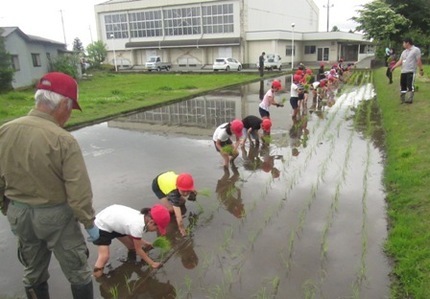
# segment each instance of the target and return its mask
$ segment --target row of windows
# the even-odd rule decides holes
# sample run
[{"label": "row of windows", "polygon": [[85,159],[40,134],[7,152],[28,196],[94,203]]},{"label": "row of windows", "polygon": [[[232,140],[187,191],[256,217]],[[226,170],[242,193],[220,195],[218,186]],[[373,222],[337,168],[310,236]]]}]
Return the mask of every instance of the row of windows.
[{"label": "row of windows", "polygon": [[[11,64],[14,71],[20,71],[20,65],[19,56],[17,55],[11,55]],[[42,66],[40,54],[38,53],[31,53],[32,63],[34,67],[40,67]],[[48,61],[50,61],[50,57],[51,59],[50,53],[46,53]]]},{"label": "row of windows", "polygon": [[116,39],[132,37],[150,37],[163,36],[163,28],[165,36],[194,35],[204,33],[214,34],[215,33],[230,33],[234,32],[233,4],[224,4],[220,5],[215,5],[199,7],[200,6],[174,9],[148,11],[142,12],[124,13],[105,16],[105,26],[107,39]]}]

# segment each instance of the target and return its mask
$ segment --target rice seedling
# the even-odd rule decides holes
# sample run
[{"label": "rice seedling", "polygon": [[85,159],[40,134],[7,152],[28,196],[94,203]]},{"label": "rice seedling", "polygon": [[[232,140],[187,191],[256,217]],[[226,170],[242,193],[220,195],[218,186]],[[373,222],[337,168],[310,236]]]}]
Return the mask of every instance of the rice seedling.
[{"label": "rice seedling", "polygon": [[171,242],[164,236],[159,236],[153,241],[152,246],[155,248],[159,248],[160,251],[163,258],[167,252],[171,250]]},{"label": "rice seedling", "polygon": [[228,247],[232,239],[233,233],[233,229],[234,228],[230,227],[224,231],[224,237],[223,242],[220,247],[224,250]]},{"label": "rice seedling", "polygon": [[109,292],[112,296],[113,299],[118,299],[119,297],[118,284],[114,285],[113,287],[109,288]]},{"label": "rice seedling", "polygon": [[304,298],[307,299],[311,299],[315,298],[317,290],[317,286],[315,282],[309,279],[310,280],[305,281],[305,282],[302,287],[304,292]]},{"label": "rice seedling", "polygon": [[197,191],[197,195],[200,195],[206,197],[211,197],[212,193],[210,189],[206,188],[202,188],[204,189],[201,189]]},{"label": "rice seedling", "polygon": [[268,294],[267,295],[267,291],[266,287],[263,287],[257,291],[259,292],[251,297],[253,298],[262,299],[267,299],[272,297]]},{"label": "rice seedling", "polygon": [[187,293],[190,294],[191,292],[192,280],[187,274],[184,279],[185,279],[185,284]]},{"label": "rice seedling", "polygon": [[221,148],[221,152],[224,154],[227,154],[232,155],[234,150],[233,146],[228,144],[226,145]]},{"label": "rice seedling", "polygon": [[125,284],[129,295],[130,294],[132,293],[132,288],[129,282],[130,278],[128,275],[124,275]]}]

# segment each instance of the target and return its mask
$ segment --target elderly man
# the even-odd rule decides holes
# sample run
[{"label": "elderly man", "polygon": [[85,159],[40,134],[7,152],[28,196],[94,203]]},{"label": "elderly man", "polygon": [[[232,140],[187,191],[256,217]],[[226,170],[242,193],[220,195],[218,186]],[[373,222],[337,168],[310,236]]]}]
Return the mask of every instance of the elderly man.
[{"label": "elderly man", "polygon": [[18,238],[18,257],[24,268],[24,282],[27,298],[49,298],[48,282],[49,274],[48,269],[52,251],[60,264],[63,272],[71,285],[72,294],[75,299],[93,299],[92,272],[87,262],[88,250],[78,222],[82,223],[90,236],[89,240],[99,239],[99,230],[94,224],[94,210],[92,206],[92,191],[90,181],[79,145],[73,136],[62,128],[70,117],[73,109],[81,110],[78,101],[78,86],[73,78],[63,73],[51,72],[42,77],[36,86],[35,107],[27,115],[9,122],[0,127],[0,201],[3,214],[6,214],[12,231]]}]

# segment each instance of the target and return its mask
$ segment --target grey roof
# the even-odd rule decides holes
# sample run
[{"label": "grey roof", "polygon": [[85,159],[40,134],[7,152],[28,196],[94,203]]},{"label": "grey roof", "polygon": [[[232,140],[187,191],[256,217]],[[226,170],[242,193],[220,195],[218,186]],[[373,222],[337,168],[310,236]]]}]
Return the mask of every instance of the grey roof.
[{"label": "grey roof", "polygon": [[35,42],[51,44],[63,46],[66,48],[66,46],[64,43],[52,40],[37,36],[32,35],[28,35],[26,34],[17,27],[0,27],[2,37],[6,37],[15,32],[21,36],[24,39],[30,42]]},{"label": "grey roof", "polygon": [[151,49],[179,47],[199,47],[222,46],[227,46],[240,45],[240,38],[220,38],[216,39],[200,39],[178,40],[151,41],[133,42],[129,42],[125,44],[125,48],[142,48]]}]

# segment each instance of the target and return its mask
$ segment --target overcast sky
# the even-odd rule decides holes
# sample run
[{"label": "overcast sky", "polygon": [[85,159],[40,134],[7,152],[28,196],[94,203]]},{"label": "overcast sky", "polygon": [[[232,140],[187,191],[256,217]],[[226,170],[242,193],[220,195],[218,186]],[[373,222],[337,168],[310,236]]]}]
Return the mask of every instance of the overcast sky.
[{"label": "overcast sky", "polygon": [[[105,2],[105,0],[41,0],[37,1],[19,0],[10,0],[7,5],[3,4],[0,13],[0,26],[18,26],[24,33],[38,36],[61,42],[66,42],[70,50],[75,37],[79,37],[85,47],[90,43],[97,40],[97,34],[95,24],[95,20],[94,5]],[[320,20],[319,31],[326,31],[327,27],[327,8],[322,7],[330,2],[330,30],[334,25],[338,26],[341,31],[348,31],[355,28],[356,24],[348,19],[355,15],[360,6],[372,0],[314,0],[320,11]]]}]

